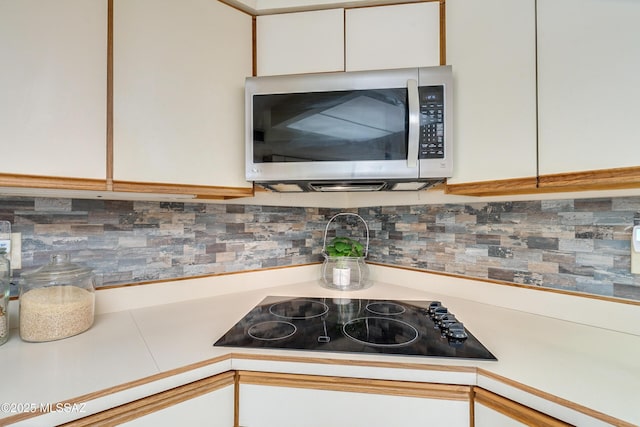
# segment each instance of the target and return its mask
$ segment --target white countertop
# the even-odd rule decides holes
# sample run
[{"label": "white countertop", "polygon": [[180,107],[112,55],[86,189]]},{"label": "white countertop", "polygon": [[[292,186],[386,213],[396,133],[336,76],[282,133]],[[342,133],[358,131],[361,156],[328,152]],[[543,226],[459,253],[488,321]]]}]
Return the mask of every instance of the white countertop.
[{"label": "white countertop", "polygon": [[[411,380],[477,384],[533,406],[537,404],[532,396],[518,396],[528,387],[545,394],[640,426],[640,409],[637,404],[640,393],[640,336],[511,309],[435,292],[424,286],[420,289],[377,282],[367,290],[344,293],[323,288],[315,280],[278,286],[270,284],[248,286],[237,292],[228,289],[206,296],[193,286],[194,299],[109,312],[102,307],[92,328],[85,333],[59,341],[44,343],[25,343],[20,340],[17,329],[13,329],[9,342],[0,347],[0,365],[5,369],[0,390],[0,403],[41,403],[71,400],[94,393],[102,400],[87,403],[85,415],[157,391],[169,382],[179,383],[231,369],[250,369],[406,379],[406,369],[367,368],[365,362],[360,369],[342,369],[339,364],[316,363],[318,359],[424,365],[423,369],[410,373]],[[270,295],[396,299],[441,300],[497,358],[498,362],[409,356],[387,356],[281,350],[215,348],[212,344],[265,297]],[[495,381],[494,377],[438,369],[438,367],[477,367],[514,382],[511,386]],[[128,383],[132,385],[128,397],[110,392],[99,392]],[[253,359],[224,359],[230,352],[274,357]],[[178,283],[188,295],[192,289],[188,282]],[[138,381],[155,375],[160,381],[152,382]],[[16,413],[0,412],[0,426],[3,418]],[[178,374],[171,377],[161,375],[170,371]],[[158,285],[148,285],[145,293]],[[109,299],[119,291],[111,290]]]}]

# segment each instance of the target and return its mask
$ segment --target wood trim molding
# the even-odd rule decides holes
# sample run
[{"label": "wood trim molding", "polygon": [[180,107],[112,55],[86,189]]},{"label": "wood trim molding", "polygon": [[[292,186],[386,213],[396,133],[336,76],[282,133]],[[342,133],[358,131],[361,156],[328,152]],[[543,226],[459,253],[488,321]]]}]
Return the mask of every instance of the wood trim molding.
[{"label": "wood trim molding", "polygon": [[231,371],[181,386],[147,397],[74,421],[61,425],[67,427],[77,427],[103,425],[116,425],[136,419],[146,415],[180,403],[212,392],[228,386],[235,386],[235,373]]},{"label": "wood trim molding", "polygon": [[106,112],[106,171],[107,189],[111,191],[112,187],[114,164],[113,166],[114,154],[114,95],[114,31],[114,0],[108,0],[107,13],[108,13],[107,22],[107,77],[106,88],[107,92],[106,97],[107,101]]},{"label": "wood trim molding", "polygon": [[150,193],[183,195],[193,195],[194,199],[229,199],[247,197],[251,197],[255,194],[253,187],[226,187],[191,185],[150,183],[119,181],[113,181],[110,186],[108,180],[47,176],[12,174],[0,173],[0,187],[31,189],[90,191],[108,192],[116,194],[117,192],[130,193]]},{"label": "wood trim molding", "polygon": [[257,354],[251,354],[233,353],[229,356],[235,360],[260,360],[274,362],[297,363],[348,366],[375,368],[403,369],[423,371],[457,372],[474,374],[478,371],[476,367],[466,366],[442,365],[418,363],[401,363],[389,361],[368,361],[349,359],[337,359],[313,357],[291,356],[273,356]]},{"label": "wood trim molding", "polygon": [[239,426],[240,412],[240,404],[239,406],[240,398],[240,392],[239,394],[240,387],[239,376],[238,371],[234,371],[234,427]]},{"label": "wood trim molding", "polygon": [[559,192],[572,192],[640,188],[640,167],[629,167],[565,173],[541,175],[537,177],[511,179],[488,181],[479,181],[466,183],[452,184],[447,183],[445,187],[445,193],[455,195],[484,196],[546,193]]},{"label": "wood trim molding", "polygon": [[445,188],[445,194],[459,195],[480,196],[505,195],[534,193],[538,191],[537,186],[537,177],[531,177],[529,178],[522,178],[488,181],[483,181],[455,184],[446,183]]},{"label": "wood trim molding", "polygon": [[118,181],[113,181],[113,192],[120,192],[149,193],[174,194],[185,195],[192,194],[198,199],[228,199],[246,197],[252,197],[254,194],[254,188],[208,186],[175,184],[148,183],[142,182]]},{"label": "wood trim molding", "polygon": [[238,371],[240,387],[245,384],[280,387],[300,388],[309,389],[364,393],[449,400],[470,401],[471,395],[471,386],[411,382],[407,381],[376,380],[368,379],[296,374],[270,373],[264,372]]},{"label": "wood trim molding", "polygon": [[640,167],[629,167],[625,168],[617,168],[587,171],[542,175],[540,176],[538,185],[541,190],[566,191],[576,191],[606,189],[618,189],[635,188],[640,187]]},{"label": "wood trim molding", "polygon": [[526,425],[541,427],[569,427],[569,424],[508,399],[488,391],[479,387],[473,387],[473,406],[477,403],[492,409],[502,414],[520,422]]},{"label": "wood trim molding", "polygon": [[0,187],[28,188],[49,189],[74,190],[107,191],[107,187],[106,180],[98,179],[89,179],[31,175],[10,174],[0,173]]}]

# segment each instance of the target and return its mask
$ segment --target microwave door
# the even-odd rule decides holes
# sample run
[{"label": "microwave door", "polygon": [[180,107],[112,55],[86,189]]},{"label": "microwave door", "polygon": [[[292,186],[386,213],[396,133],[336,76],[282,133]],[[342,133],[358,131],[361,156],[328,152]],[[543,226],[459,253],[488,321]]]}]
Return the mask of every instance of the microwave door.
[{"label": "microwave door", "polygon": [[[270,180],[286,179],[290,180],[337,179],[355,179],[418,178],[418,164],[419,104],[417,82],[412,80],[409,88],[405,87],[270,94],[253,95],[253,166],[260,171],[263,179]],[[413,141],[408,145],[409,134]]]}]

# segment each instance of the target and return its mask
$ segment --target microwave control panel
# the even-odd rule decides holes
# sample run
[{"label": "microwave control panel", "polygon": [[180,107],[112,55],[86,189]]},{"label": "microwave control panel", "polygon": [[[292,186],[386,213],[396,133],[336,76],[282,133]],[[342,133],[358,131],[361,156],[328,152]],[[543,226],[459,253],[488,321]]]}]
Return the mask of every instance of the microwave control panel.
[{"label": "microwave control panel", "polygon": [[445,149],[444,94],[444,86],[422,86],[418,88],[420,103],[420,138],[419,159],[441,159],[445,157]]}]

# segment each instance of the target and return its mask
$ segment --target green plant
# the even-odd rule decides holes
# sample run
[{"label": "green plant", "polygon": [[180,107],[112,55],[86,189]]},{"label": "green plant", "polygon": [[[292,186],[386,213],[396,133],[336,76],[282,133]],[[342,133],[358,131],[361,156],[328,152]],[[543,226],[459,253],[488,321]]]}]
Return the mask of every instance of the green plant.
[{"label": "green plant", "polygon": [[346,237],[336,237],[331,240],[329,244],[326,248],[327,254],[331,257],[360,257],[364,256],[364,246],[356,240]]}]

